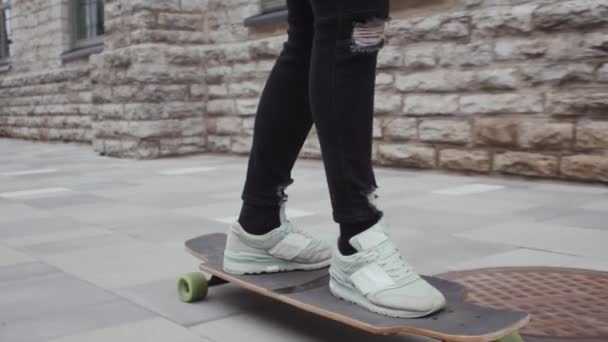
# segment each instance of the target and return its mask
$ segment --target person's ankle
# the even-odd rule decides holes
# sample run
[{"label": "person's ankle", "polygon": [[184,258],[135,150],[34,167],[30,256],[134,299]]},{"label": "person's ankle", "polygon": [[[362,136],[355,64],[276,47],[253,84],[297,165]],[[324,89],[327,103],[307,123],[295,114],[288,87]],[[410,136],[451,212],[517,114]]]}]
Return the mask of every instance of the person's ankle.
[{"label": "person's ankle", "polygon": [[359,222],[344,224],[340,224],[340,236],[338,240],[338,249],[341,254],[345,256],[352,255],[358,252],[350,243],[350,239],[355,236],[363,232],[372,227],[378,223],[382,217],[382,214],[378,214],[378,215],[369,220]]},{"label": "person's ankle", "polygon": [[263,235],[281,226],[280,211],[280,206],[254,206],[247,204],[243,204],[238,221],[245,232],[254,235]]}]

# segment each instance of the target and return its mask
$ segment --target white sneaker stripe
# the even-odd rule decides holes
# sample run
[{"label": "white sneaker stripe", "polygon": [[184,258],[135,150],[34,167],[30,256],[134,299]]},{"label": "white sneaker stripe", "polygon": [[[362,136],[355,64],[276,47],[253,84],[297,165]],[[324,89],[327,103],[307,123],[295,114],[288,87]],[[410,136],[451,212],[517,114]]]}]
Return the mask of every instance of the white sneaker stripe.
[{"label": "white sneaker stripe", "polygon": [[372,263],[363,267],[354,273],[349,277],[351,281],[360,292],[364,295],[379,291],[395,284],[394,280],[378,265],[376,263]]},{"label": "white sneaker stripe", "polygon": [[277,258],[288,260],[292,260],[297,256],[310,244],[312,240],[305,236],[301,234],[294,233],[290,233],[278,243],[271,249],[269,250],[269,254]]}]

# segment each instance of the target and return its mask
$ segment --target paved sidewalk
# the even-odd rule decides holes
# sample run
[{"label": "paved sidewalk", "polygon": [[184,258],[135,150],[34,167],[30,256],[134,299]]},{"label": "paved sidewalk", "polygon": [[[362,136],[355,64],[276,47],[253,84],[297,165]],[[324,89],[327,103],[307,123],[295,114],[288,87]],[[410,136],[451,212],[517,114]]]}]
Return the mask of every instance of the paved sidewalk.
[{"label": "paved sidewalk", "polygon": [[[196,270],[197,263],[183,251],[183,240],[205,233],[222,231],[238,212],[240,192],[246,167],[246,158],[208,155],[147,161],[118,160],[96,156],[89,146],[38,143],[0,139],[0,342],[26,342],[145,341],[149,342],[254,341],[424,341],[406,336],[374,336],[288,307],[229,286],[214,288],[206,302],[190,305],[178,302],[175,291],[175,280],[179,274]],[[608,187],[601,186],[398,170],[378,168],[380,203],[391,223],[391,233],[398,241],[403,253],[421,273],[434,274],[446,271],[492,266],[542,265],[608,270]],[[290,189],[290,214],[295,222],[324,237],[336,238],[337,227],[331,220],[331,213],[322,166],[319,162],[301,160],[294,172],[295,183]]]}]

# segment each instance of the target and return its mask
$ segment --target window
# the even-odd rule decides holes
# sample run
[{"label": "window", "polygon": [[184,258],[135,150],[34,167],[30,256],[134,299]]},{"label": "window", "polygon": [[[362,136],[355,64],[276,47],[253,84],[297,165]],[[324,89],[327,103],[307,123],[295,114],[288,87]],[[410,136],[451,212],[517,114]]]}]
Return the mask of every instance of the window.
[{"label": "window", "polygon": [[71,0],[72,26],[72,42],[74,47],[80,47],[84,45],[89,45],[100,42],[99,37],[104,34],[104,0]]},{"label": "window", "polygon": [[261,26],[269,24],[273,24],[281,22],[285,22],[287,15],[286,4],[286,0],[260,0],[261,13],[245,19],[244,24],[247,27],[252,27]]},{"label": "window", "polygon": [[11,56],[12,52],[11,47],[12,43],[11,18],[11,9],[9,0],[0,0],[0,62],[5,61]]},{"label": "window", "polygon": [[271,12],[284,9],[286,6],[286,0],[261,0],[262,6],[262,12],[265,13]]}]

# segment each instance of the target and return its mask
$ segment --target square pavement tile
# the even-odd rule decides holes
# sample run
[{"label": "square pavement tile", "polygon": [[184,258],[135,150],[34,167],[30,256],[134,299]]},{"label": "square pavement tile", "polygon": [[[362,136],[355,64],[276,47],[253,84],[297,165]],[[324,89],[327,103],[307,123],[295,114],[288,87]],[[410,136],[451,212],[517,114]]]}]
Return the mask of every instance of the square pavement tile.
[{"label": "square pavement tile", "polygon": [[[203,302],[187,304],[178,300],[176,289],[177,274],[175,277],[125,288],[116,289],[114,292],[125,298],[159,315],[179,324],[188,326],[224,318],[248,311],[253,311],[261,305],[267,304],[263,297],[230,284],[210,288],[208,296]],[[195,267],[191,271],[196,271]]]},{"label": "square pavement tile", "polygon": [[299,342],[342,341],[393,342],[428,342],[436,340],[412,336],[400,335],[388,336],[374,335],[287,305],[266,298],[266,302],[247,314],[238,315],[194,326],[190,329],[199,335],[215,341],[224,341],[279,342],[288,341]]},{"label": "square pavement tile", "polygon": [[20,252],[14,249],[4,246],[0,243],[0,267],[19,264],[28,263],[36,260],[30,256]]},{"label": "square pavement tile", "polygon": [[12,202],[0,202],[0,232],[6,228],[9,227],[12,222],[25,219],[42,218],[52,216],[52,214],[45,210],[34,208],[20,203],[16,203]]},{"label": "square pavement tile", "polygon": [[126,341],[165,342],[169,341],[174,342],[201,342],[210,341],[194,334],[186,328],[169,321],[163,318],[152,318],[133,322],[85,332],[52,340],[48,342],[91,342]]},{"label": "square pavement tile", "polygon": [[153,214],[157,214],[163,211],[157,208],[153,210],[149,207],[134,205],[117,201],[112,201],[93,204],[66,206],[59,208],[55,208],[53,212],[65,216],[70,217],[82,222],[92,224],[107,225],[116,223],[120,223],[124,219],[136,217],[148,217]]},{"label": "square pavement tile", "polygon": [[530,249],[522,248],[505,252],[478,258],[450,266],[453,270],[466,270],[483,268],[502,267],[528,267],[533,266],[574,268],[595,270],[608,271],[608,263],[600,259],[593,257],[581,257]]},{"label": "square pavement tile", "polygon": [[579,209],[581,210],[567,212],[563,215],[556,215],[546,220],[547,223],[556,224],[564,226],[574,226],[584,228],[588,228],[608,231],[608,211],[589,210]]},{"label": "square pavement tile", "polygon": [[0,331],[0,341],[21,342],[38,342],[69,335],[77,334],[82,332],[149,318],[151,314],[147,311],[123,300],[115,300],[91,305],[85,305],[63,310],[60,306],[56,312],[48,313],[41,313],[17,320],[4,321],[4,325]]},{"label": "square pavement tile", "polygon": [[423,274],[432,275],[449,270],[455,264],[476,259],[501,252],[512,250],[514,247],[497,242],[485,242],[473,241],[443,233],[422,230],[400,229],[393,229],[391,226],[389,233],[398,246],[405,259],[413,266],[415,270]]},{"label": "square pavement tile", "polygon": [[[489,193],[466,196],[451,196],[436,194],[432,194],[403,199],[390,200],[384,202],[385,208],[404,206],[408,206],[416,208],[440,210],[445,212],[485,216],[500,216],[516,214],[519,211],[529,209],[535,205],[522,201],[513,201],[490,199],[484,196]],[[501,192],[497,191],[488,194]]]},{"label": "square pavement tile", "polygon": [[578,256],[584,256],[608,259],[608,231],[604,231],[574,227],[563,226],[555,224],[520,221],[514,220],[471,231],[455,234],[459,237],[472,240],[507,244],[513,246],[522,247]]},{"label": "square pavement tile", "polygon": [[127,218],[116,224],[107,225],[108,229],[126,234],[134,238],[157,243],[182,243],[189,239],[205,234],[226,232],[228,225],[214,221],[201,218],[197,218],[169,213],[165,215],[156,215],[145,217],[139,217]]},{"label": "square pavement tile", "polygon": [[46,198],[42,198],[30,199],[22,200],[21,202],[29,206],[37,208],[46,209],[54,209],[69,206],[91,204],[96,204],[104,202],[108,202],[111,200],[98,196],[93,195],[74,192],[68,195]]},{"label": "square pavement tile", "polygon": [[[11,239],[39,236],[63,232],[73,232],[83,230],[94,227],[93,225],[86,224],[64,216],[50,216],[51,212],[35,209],[30,213],[35,213],[32,217],[23,218],[8,222],[2,222],[0,219],[0,241],[10,240]],[[37,213],[40,215],[35,215]]]},{"label": "square pavement tile", "polygon": [[54,267],[40,262],[33,262],[29,263],[7,266],[0,266],[0,288],[7,286],[18,286],[19,283],[24,280],[38,278],[60,273],[61,271]]},{"label": "square pavement tile", "polygon": [[425,231],[427,230],[437,232],[451,233],[464,231],[482,227],[482,226],[499,221],[498,218],[479,215],[477,213],[469,214],[443,211],[441,207],[433,209],[419,208],[408,206],[400,206],[396,207],[389,207],[384,210],[385,217],[389,224],[396,229],[412,229]]},{"label": "square pavement tile", "polygon": [[124,238],[111,244],[98,247],[76,250],[71,252],[43,255],[39,255],[40,259],[67,272],[104,288],[110,289],[136,285],[177,276],[182,273],[190,272],[199,266],[194,259],[183,250],[183,243],[167,245],[162,245],[150,243],[128,237]]}]

